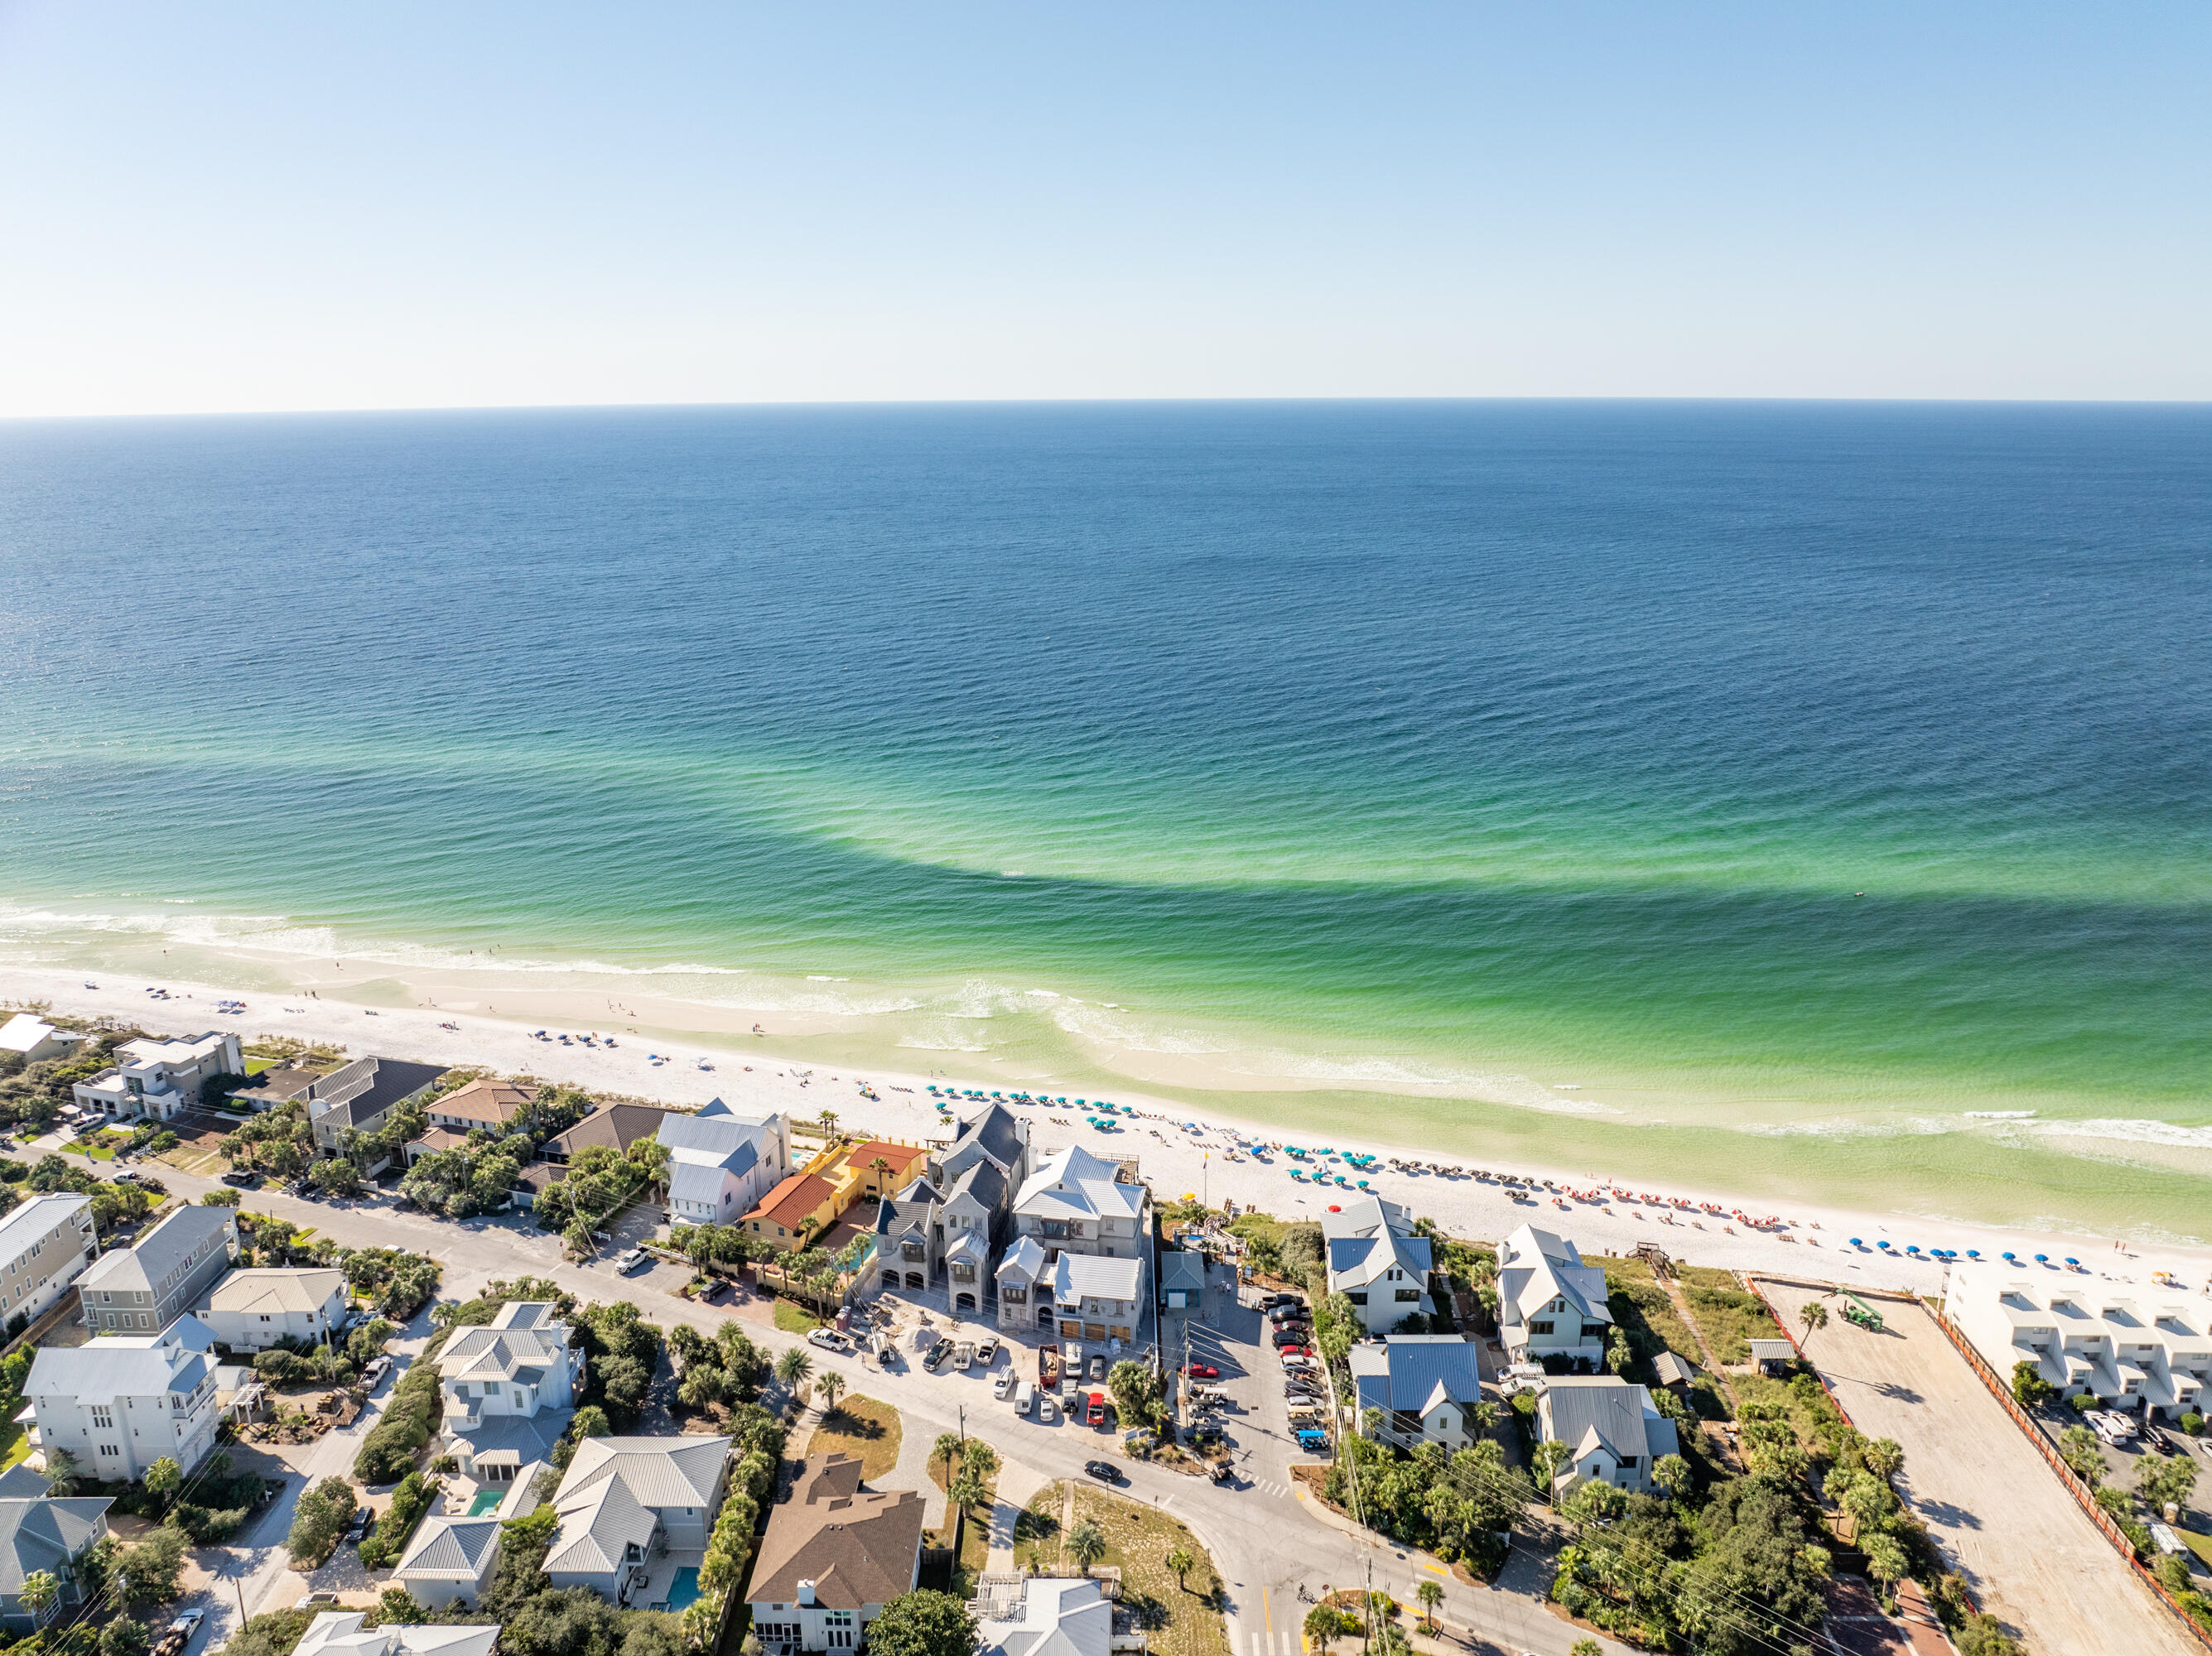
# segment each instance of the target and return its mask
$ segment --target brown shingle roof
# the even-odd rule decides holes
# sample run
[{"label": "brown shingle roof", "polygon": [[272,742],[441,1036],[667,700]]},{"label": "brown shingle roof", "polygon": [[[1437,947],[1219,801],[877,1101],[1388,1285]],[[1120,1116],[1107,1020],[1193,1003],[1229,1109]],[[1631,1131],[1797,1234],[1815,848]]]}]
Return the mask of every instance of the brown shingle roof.
[{"label": "brown shingle roof", "polygon": [[538,1089],[479,1077],[449,1093],[426,1101],[424,1107],[429,1113],[450,1115],[466,1120],[505,1125],[511,1123],[536,1099]]},{"label": "brown shingle roof", "polygon": [[830,1609],[854,1609],[886,1603],[912,1589],[918,1562],[923,1520],[923,1500],[916,1491],[881,1492],[861,1489],[860,1460],[841,1453],[811,1457],[802,1465],[788,1502],[774,1507],[754,1570],[749,1598],[755,1604],[796,1602],[799,1581],[811,1580],[818,1603]]},{"label": "brown shingle roof", "polygon": [[623,1154],[634,1142],[655,1136],[668,1111],[656,1107],[628,1103],[617,1103],[596,1109],[591,1115],[545,1142],[540,1153],[550,1158],[568,1160],[581,1149],[597,1144]]}]

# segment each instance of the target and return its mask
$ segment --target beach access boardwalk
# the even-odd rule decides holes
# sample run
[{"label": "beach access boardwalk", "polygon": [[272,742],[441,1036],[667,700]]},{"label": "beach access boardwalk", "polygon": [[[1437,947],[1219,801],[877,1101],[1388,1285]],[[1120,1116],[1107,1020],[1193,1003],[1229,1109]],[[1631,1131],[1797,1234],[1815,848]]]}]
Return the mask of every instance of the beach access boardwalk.
[{"label": "beach access boardwalk", "polygon": [[1806,1333],[1799,1310],[1819,1289],[1762,1277],[1757,1283],[1854,1423],[1869,1437],[1892,1437],[1905,1452],[1899,1491],[1981,1602],[2040,1656],[2206,1656],[2206,1651],[2139,1580],[1925,1309],[1916,1302],[1884,1296],[1875,1301],[1886,1324],[1881,1331],[1863,1330],[1833,1313],[1825,1325]]}]

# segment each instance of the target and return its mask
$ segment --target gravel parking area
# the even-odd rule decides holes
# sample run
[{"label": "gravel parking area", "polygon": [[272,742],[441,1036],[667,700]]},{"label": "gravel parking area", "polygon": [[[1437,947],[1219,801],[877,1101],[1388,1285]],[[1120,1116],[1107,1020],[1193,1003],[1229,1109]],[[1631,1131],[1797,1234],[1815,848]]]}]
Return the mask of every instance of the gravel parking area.
[{"label": "gravel parking area", "polygon": [[[1830,1321],[1804,1338],[1805,1348],[1855,1424],[1869,1436],[1894,1438],[1905,1452],[1902,1492],[1985,1607],[2043,1656],[2203,1656],[2203,1648],[2172,1619],[2077,1507],[2071,1495],[1924,1309],[1905,1301],[1876,1301],[1887,1326],[1874,1333],[1846,1323],[1830,1298]],[[1815,1291],[1762,1279],[1761,1285],[1791,1331],[1802,1331],[1799,1308]]]}]

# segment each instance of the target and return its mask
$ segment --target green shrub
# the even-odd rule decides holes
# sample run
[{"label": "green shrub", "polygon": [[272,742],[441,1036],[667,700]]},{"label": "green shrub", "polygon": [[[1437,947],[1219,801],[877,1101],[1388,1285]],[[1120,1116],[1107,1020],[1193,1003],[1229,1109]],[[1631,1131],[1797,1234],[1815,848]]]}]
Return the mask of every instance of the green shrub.
[{"label": "green shrub", "polygon": [[314,1567],[326,1561],[334,1551],[358,1503],[350,1485],[343,1478],[329,1476],[301,1495],[296,1507],[295,1521],[287,1540],[288,1551],[295,1565]]},{"label": "green shrub", "polygon": [[2201,1414],[2191,1411],[2184,1413],[2179,1422],[2180,1430],[2190,1436],[2200,1435],[2203,1431],[2204,1421]]},{"label": "green shrub", "polygon": [[412,1469],[416,1453],[431,1440],[433,1424],[442,1406],[435,1363],[426,1357],[410,1367],[401,1377],[379,1422],[366,1437],[355,1461],[354,1474],[362,1483],[371,1485],[393,1482]]},{"label": "green shrub", "polygon": [[395,1564],[404,1553],[408,1540],[423,1515],[436,1501],[439,1486],[435,1479],[426,1479],[420,1472],[410,1472],[401,1480],[390,1507],[369,1535],[363,1538],[358,1549],[363,1567],[372,1570]]}]

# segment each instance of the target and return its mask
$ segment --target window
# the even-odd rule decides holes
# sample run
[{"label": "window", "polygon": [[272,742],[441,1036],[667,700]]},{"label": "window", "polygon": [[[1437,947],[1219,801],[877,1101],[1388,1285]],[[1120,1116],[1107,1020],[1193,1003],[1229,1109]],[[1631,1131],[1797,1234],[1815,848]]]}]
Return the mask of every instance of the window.
[{"label": "window", "polygon": [[1348,1292],[1346,1297],[1352,1305],[1364,1307],[1367,1302],[1367,1295],[1364,1290],[1358,1292]]},{"label": "window", "polygon": [[100,1444],[99,1447],[99,1453],[103,1457],[119,1457],[119,1447],[112,1444]]},{"label": "window", "polygon": [[1401,1288],[1395,1291],[1395,1300],[1399,1302],[1417,1302],[1421,1296],[1419,1289]]},{"label": "window", "polygon": [[1633,1470],[1637,1468],[1639,1458],[1632,1455],[1620,1457],[1620,1464],[1623,1470]]},{"label": "window", "polygon": [[1532,1319],[1529,1325],[1530,1335],[1551,1335],[1554,1331],[1554,1325],[1551,1319]]},{"label": "window", "polygon": [[90,1410],[94,1427],[100,1429],[112,1429],[114,1423],[111,1409],[106,1406],[94,1405]]}]

